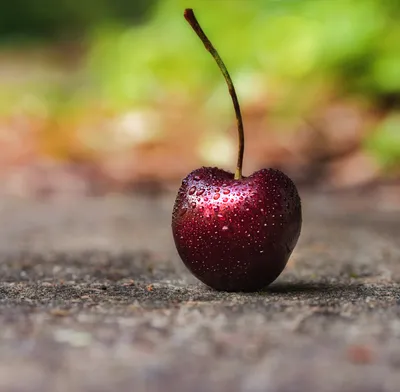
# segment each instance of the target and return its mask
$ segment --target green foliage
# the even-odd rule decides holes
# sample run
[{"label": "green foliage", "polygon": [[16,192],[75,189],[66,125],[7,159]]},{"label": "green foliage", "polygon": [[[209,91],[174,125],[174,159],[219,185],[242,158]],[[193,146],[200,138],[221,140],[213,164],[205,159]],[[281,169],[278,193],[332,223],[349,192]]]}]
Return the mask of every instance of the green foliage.
[{"label": "green foliage", "polygon": [[92,50],[88,68],[96,75],[98,84],[104,95],[112,101],[123,102],[158,99],[164,92],[172,89],[192,94],[200,91],[206,86],[210,89],[220,84],[222,80],[211,58],[205,55],[200,43],[190,30],[182,16],[183,7],[193,6],[202,24],[220,52],[233,75],[252,72],[262,74],[266,83],[277,81],[287,86],[300,87],[305,79],[309,84],[322,77],[328,80],[340,80],[345,91],[363,93],[373,97],[400,92],[399,52],[400,28],[395,15],[400,15],[400,4],[376,0],[346,0],[324,1],[313,0],[295,1],[232,1],[228,8],[225,1],[213,1],[212,6],[209,1],[187,1],[165,0],[159,3],[149,23],[138,27],[98,29],[91,38]]},{"label": "green foliage", "polygon": [[[77,73],[75,80],[69,79],[68,86],[42,86],[43,101],[58,108],[65,105],[71,108],[90,102],[100,102],[106,107],[121,110],[137,105],[141,106],[168,99],[195,99],[203,104],[209,114],[216,118],[232,109],[223,80],[214,62],[183,18],[183,8],[193,7],[199,20],[226,63],[236,85],[242,106],[251,101],[258,90],[266,91],[273,98],[275,114],[294,117],[311,112],[316,109],[327,90],[332,89],[343,96],[363,96],[363,100],[376,104],[389,101],[399,104],[400,100],[400,2],[387,0],[232,0],[114,0],[34,0],[15,0],[4,4],[0,16],[0,38],[22,35],[37,35],[49,38],[84,32],[83,39],[89,49],[83,71]],[[399,127],[398,115],[388,114],[387,120],[382,123],[366,145],[384,163],[390,165],[400,161],[400,148],[395,135]],[[0,106],[15,99],[15,91],[4,92],[0,93]],[[146,15],[148,22],[138,24]]]},{"label": "green foliage", "polygon": [[78,0],[13,0],[4,2],[1,7],[0,18],[0,37],[1,41],[20,39],[24,41],[34,38],[44,38],[49,40],[66,36],[74,36],[85,32],[92,27],[99,24],[117,20],[120,21],[135,22],[141,20],[154,2],[150,0]]}]

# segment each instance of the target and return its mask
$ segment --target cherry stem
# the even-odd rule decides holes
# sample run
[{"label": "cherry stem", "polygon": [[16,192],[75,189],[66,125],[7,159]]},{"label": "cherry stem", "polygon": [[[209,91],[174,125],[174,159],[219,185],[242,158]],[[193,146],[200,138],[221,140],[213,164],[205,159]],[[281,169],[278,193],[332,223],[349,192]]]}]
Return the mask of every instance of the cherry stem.
[{"label": "cherry stem", "polygon": [[240,107],[234,86],[232,80],[224,63],[216,50],[202,29],[197,20],[192,9],[185,9],[184,16],[187,21],[191,26],[203,43],[207,51],[212,55],[223,75],[228,86],[228,89],[232,99],[236,117],[238,133],[238,152],[237,165],[234,177],[237,180],[242,178],[242,172],[244,149],[244,131],[242,117]]}]

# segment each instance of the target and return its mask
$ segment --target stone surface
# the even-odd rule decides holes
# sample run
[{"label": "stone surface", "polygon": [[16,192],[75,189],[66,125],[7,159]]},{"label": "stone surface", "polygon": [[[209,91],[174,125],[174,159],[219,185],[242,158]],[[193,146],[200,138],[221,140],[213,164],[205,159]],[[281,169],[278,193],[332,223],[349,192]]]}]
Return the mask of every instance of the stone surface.
[{"label": "stone surface", "polygon": [[373,205],[364,197],[315,196],[302,194],[304,203],[304,224],[299,243],[285,271],[273,285],[263,292],[248,294],[217,293],[202,285],[186,272],[174,249],[170,227],[170,217],[174,195],[122,197],[116,196],[76,200],[43,201],[0,199],[0,391],[40,391],[133,391],[137,392],[170,391],[289,392],[293,391],[360,392],[398,391],[400,383],[400,212]]}]

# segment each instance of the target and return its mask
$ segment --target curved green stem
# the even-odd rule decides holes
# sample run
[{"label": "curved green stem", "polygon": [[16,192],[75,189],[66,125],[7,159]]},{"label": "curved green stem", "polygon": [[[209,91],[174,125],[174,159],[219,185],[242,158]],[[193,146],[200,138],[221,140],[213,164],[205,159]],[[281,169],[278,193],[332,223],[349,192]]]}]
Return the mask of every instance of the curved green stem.
[{"label": "curved green stem", "polygon": [[191,26],[203,43],[205,47],[210,53],[216,62],[223,75],[228,86],[228,89],[231,96],[236,116],[238,133],[238,152],[237,165],[234,177],[236,179],[242,179],[242,172],[244,149],[244,130],[240,107],[234,86],[227,69],[219,54],[205,34],[197,20],[192,9],[185,9],[184,16],[187,21]]}]

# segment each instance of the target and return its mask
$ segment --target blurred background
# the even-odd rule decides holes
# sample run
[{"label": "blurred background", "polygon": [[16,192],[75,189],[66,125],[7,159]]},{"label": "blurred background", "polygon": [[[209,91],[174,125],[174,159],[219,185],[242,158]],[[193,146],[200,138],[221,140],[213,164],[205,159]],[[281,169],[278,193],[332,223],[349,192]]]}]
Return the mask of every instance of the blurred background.
[{"label": "blurred background", "polygon": [[399,1],[363,0],[210,1],[144,0],[13,0],[2,5],[0,16],[0,191],[19,196],[47,197],[55,194],[90,195],[138,190],[156,191],[175,186],[185,175],[201,165],[214,165],[233,171],[236,160],[236,130],[232,104],[223,78],[214,62],[182,16],[184,7],[193,7],[200,22],[227,65],[236,86],[243,112],[246,136],[244,174],[269,165],[284,170],[301,186],[326,191],[378,191],[385,202],[395,203],[400,192],[400,5]]}]

